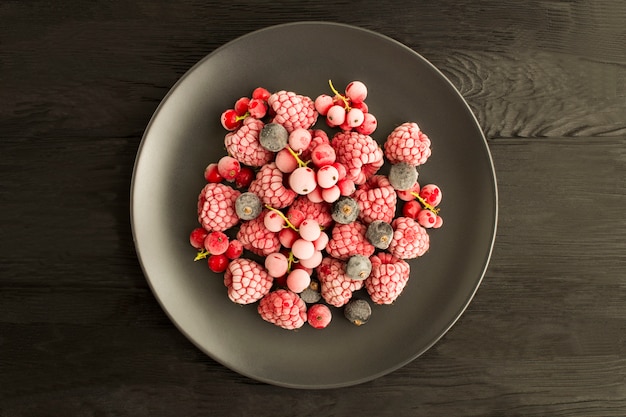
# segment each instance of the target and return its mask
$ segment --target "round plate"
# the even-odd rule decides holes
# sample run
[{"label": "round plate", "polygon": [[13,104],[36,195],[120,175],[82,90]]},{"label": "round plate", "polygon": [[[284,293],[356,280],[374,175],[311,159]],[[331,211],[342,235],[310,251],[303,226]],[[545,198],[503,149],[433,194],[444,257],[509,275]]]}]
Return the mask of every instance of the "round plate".
[{"label": "round plate", "polygon": [[[497,218],[497,190],[492,161],[485,138],[473,114],[453,85],[432,65],[409,48],[389,38],[367,30],[341,24],[305,22],[270,27],[239,38],[214,51],[189,70],[169,92],[156,111],[145,132],[135,164],[132,187],[131,220],[139,260],[155,296],[176,326],[199,348],[220,363],[245,376],[276,385],[301,388],[328,388],[352,385],[368,381],[402,367],[426,351],[455,323],[471,300],[485,273],[494,241]],[[420,184],[437,183],[443,190],[441,209],[444,227],[429,231],[432,246],[424,256],[411,262],[411,278],[399,299],[391,306],[375,306],[371,320],[360,328],[349,323],[337,308],[329,328],[319,331],[307,325],[297,331],[287,331],[263,321],[256,312],[257,304],[239,307],[228,299],[221,275],[212,274],[204,262],[192,262],[196,252],[188,243],[189,232],[197,226],[196,198],[204,183],[203,168],[225,155],[223,140],[225,133],[218,116],[241,96],[247,96],[259,85],[271,91],[286,90],[313,97],[329,92],[328,79],[341,89],[352,80],[362,80],[368,87],[367,104],[380,123],[373,137],[381,143],[396,126],[407,121],[417,122],[432,140],[432,157],[420,169]]]}]

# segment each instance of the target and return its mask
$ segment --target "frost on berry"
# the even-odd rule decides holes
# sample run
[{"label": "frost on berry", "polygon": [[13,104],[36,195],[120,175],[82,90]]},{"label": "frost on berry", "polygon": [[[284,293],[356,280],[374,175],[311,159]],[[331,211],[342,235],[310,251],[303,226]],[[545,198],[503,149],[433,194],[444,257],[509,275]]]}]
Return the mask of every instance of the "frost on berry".
[{"label": "frost on berry", "polygon": [[238,223],[239,219],[235,210],[235,203],[240,192],[227,185],[219,183],[208,183],[201,191],[198,197],[198,220],[203,227],[208,231],[225,231]]},{"label": "frost on berry", "polygon": [[272,122],[283,125],[289,133],[299,128],[308,129],[314,125],[318,116],[317,110],[315,108],[314,101],[309,97],[283,90],[271,95],[268,99],[268,104],[275,114]]},{"label": "frost on berry", "polygon": [[242,164],[255,167],[261,166],[267,163],[274,157],[274,153],[262,147],[259,140],[260,133],[264,125],[263,122],[252,117],[247,117],[240,128],[233,132],[226,134],[224,141],[228,153]]},{"label": "frost on berry", "polygon": [[353,180],[355,184],[360,185],[364,183],[381,168],[384,162],[383,152],[376,141],[369,136],[353,132],[340,132],[336,134],[331,141],[331,145],[335,149],[337,156],[337,161],[345,166],[347,171],[346,178]]},{"label": "frost on berry", "polygon": [[257,195],[263,203],[272,207],[280,209],[290,205],[296,199],[297,195],[294,191],[288,188],[283,184],[284,176],[283,172],[279,170],[274,162],[265,165],[260,169],[255,178],[250,185],[249,191]]},{"label": "frost on berry", "polygon": [[288,330],[293,330],[302,327],[307,320],[307,309],[306,304],[298,295],[291,291],[282,289],[278,289],[269,293],[260,300],[257,310],[263,320]]},{"label": "frost on berry", "polygon": [[240,304],[248,304],[253,303],[259,300],[269,293],[273,283],[273,279],[265,270],[262,266],[255,261],[243,258],[238,258],[230,262],[224,274],[224,284],[228,289],[228,295],[231,301]]},{"label": "frost on berry", "polygon": [[431,142],[427,135],[420,130],[419,126],[415,123],[407,122],[395,128],[385,141],[384,148],[385,155],[392,164],[403,162],[413,166],[423,165],[431,155]]},{"label": "frost on berry", "polygon": [[391,225],[394,230],[393,238],[388,250],[393,256],[402,259],[412,259],[424,255],[429,248],[429,236],[425,228],[419,225],[417,221],[408,217],[399,217],[394,219]]},{"label": "frost on berry", "polygon": [[403,291],[410,277],[410,267],[407,262],[388,253],[381,252],[370,258],[372,265],[372,270],[369,276],[365,281],[365,287],[373,302],[377,304],[390,304],[394,302]]},{"label": "frost on berry", "polygon": [[362,288],[364,284],[364,280],[354,280],[345,274],[345,263],[338,259],[326,256],[316,270],[321,288],[321,295],[327,303],[336,307],[340,307],[344,305],[351,299],[353,292]]},{"label": "frost on berry", "polygon": [[374,253],[375,248],[366,238],[367,226],[357,220],[347,224],[336,224],[333,228],[331,237],[327,245],[326,249],[329,255],[340,260],[347,260],[350,256],[358,254],[368,257]]},{"label": "frost on berry", "polygon": [[311,201],[305,196],[298,196],[289,208],[288,214],[293,211],[298,210],[304,214],[304,218],[312,219],[317,221],[321,227],[329,227],[332,223],[332,206],[328,203],[325,202],[315,203]]},{"label": "frost on berry", "polygon": [[396,208],[397,196],[387,177],[382,175],[374,175],[368,181],[355,191],[353,197],[357,202],[359,206],[359,217],[366,225],[376,220],[380,220],[390,224],[395,214]]},{"label": "frost on berry", "polygon": [[281,244],[277,233],[272,232],[267,229],[264,224],[264,219],[267,209],[255,219],[242,223],[236,237],[242,244],[245,249],[260,256],[266,256],[272,253],[279,251]]}]

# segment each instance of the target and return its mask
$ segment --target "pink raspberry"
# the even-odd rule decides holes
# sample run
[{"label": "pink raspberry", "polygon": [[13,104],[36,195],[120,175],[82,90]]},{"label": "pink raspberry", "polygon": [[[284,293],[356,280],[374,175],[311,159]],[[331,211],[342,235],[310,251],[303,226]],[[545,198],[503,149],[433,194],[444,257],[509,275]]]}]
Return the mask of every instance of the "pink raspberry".
[{"label": "pink raspberry", "polygon": [[260,256],[266,256],[272,253],[278,252],[280,248],[280,242],[277,233],[272,232],[267,229],[264,224],[264,217],[268,210],[264,210],[257,218],[242,223],[236,237],[242,244],[244,248]]},{"label": "pink raspberry", "polygon": [[372,270],[369,276],[365,281],[365,287],[373,302],[377,304],[391,304],[397,299],[405,287],[410,275],[410,267],[408,263],[388,253],[380,252],[370,258],[372,266]]},{"label": "pink raspberry", "polygon": [[239,220],[235,210],[235,202],[240,192],[227,185],[219,183],[208,183],[201,191],[198,198],[198,221],[208,232],[217,231],[221,232],[226,230],[237,224]]},{"label": "pink raspberry", "polygon": [[268,294],[272,286],[273,279],[262,266],[255,261],[243,258],[238,258],[230,262],[224,274],[224,284],[228,289],[228,295],[231,301],[240,304],[248,304],[256,302]]},{"label": "pink raspberry", "polygon": [[297,294],[291,291],[283,289],[279,289],[271,292],[261,299],[258,306],[258,312],[265,321],[271,323],[288,330],[298,329],[303,326],[307,319],[306,304]]},{"label": "pink raspberry", "polygon": [[429,236],[425,228],[419,225],[417,221],[408,217],[398,217],[390,224],[394,230],[393,238],[388,250],[394,256],[401,259],[412,259],[423,255],[429,248]]},{"label": "pink raspberry", "polygon": [[282,90],[271,95],[268,100],[268,104],[275,114],[272,121],[282,125],[289,133],[298,128],[308,129],[315,124],[318,114],[315,108],[313,100],[306,96],[299,95],[293,92],[289,92]]},{"label": "pink raspberry", "polygon": [[287,214],[294,210],[299,210],[304,214],[304,218],[313,219],[317,221],[322,227],[329,227],[333,221],[332,216],[332,206],[328,203],[325,202],[315,203],[309,200],[308,196],[299,196],[291,205]]},{"label": "pink raspberry", "polygon": [[345,274],[345,263],[333,257],[325,257],[316,270],[321,289],[321,295],[327,303],[336,307],[340,307],[346,304],[351,298],[354,292],[362,288],[364,284],[364,280],[356,280],[352,279]]},{"label": "pink raspberry", "polygon": [[330,256],[342,260],[347,260],[350,256],[358,254],[368,257],[374,253],[375,247],[366,239],[365,235],[367,230],[367,226],[357,220],[347,224],[337,224],[333,227],[331,237],[326,247],[326,250]]},{"label": "pink raspberry", "polygon": [[279,170],[274,162],[263,165],[263,166],[256,175],[256,177],[249,186],[249,191],[255,194],[261,199],[263,203],[278,209],[283,208],[291,204],[296,199],[297,195],[294,191],[284,186],[283,181],[283,173]]},{"label": "pink raspberry", "polygon": [[386,176],[380,175],[374,175],[364,184],[354,192],[353,197],[357,202],[359,206],[359,217],[366,225],[375,220],[380,220],[388,223],[392,222],[396,209],[397,194]]},{"label": "pink raspberry", "polygon": [[243,164],[250,166],[257,167],[262,166],[272,160],[274,153],[262,147],[259,140],[259,135],[264,125],[263,122],[252,117],[247,117],[240,128],[233,132],[226,134],[224,142],[227,150],[229,154]]},{"label": "pink raspberry", "polygon": [[377,172],[384,163],[383,152],[376,141],[369,136],[350,131],[351,132],[338,132],[332,139],[331,144],[337,155],[337,161],[345,166],[347,170],[347,174],[346,178],[351,179],[357,185],[363,184],[366,180]]},{"label": "pink raspberry", "polygon": [[431,142],[427,135],[422,132],[416,123],[408,122],[395,128],[387,138],[384,145],[385,155],[392,164],[403,162],[413,166],[421,165],[425,163],[431,154],[430,146]]}]

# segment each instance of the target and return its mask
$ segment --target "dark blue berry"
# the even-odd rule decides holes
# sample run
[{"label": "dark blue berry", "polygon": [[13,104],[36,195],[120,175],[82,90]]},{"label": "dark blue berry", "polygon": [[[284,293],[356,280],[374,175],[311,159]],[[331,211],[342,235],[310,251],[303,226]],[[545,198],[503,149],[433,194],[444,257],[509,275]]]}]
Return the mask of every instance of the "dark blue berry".
[{"label": "dark blue berry", "polygon": [[402,163],[393,164],[390,169],[388,177],[390,183],[395,190],[403,191],[410,189],[414,185],[418,178],[418,173],[415,167],[406,163],[402,162]]},{"label": "dark blue berry", "polygon": [[243,220],[251,220],[257,218],[260,214],[263,208],[262,203],[259,197],[255,194],[251,192],[245,192],[238,196],[235,202],[235,207],[236,213],[239,218]]},{"label": "dark blue berry", "polygon": [[374,246],[379,249],[387,249],[389,246],[393,238],[393,230],[392,226],[388,223],[380,220],[375,220],[369,224],[365,235],[367,240]]},{"label": "dark blue berry", "polygon": [[276,123],[267,123],[262,129],[259,136],[259,140],[261,145],[266,149],[273,152],[277,152],[283,149],[287,146],[289,134],[285,128],[281,125]]},{"label": "dark blue berry", "polygon": [[345,305],[344,310],[344,315],[349,321],[358,326],[365,324],[370,319],[372,312],[370,304],[366,300],[362,299],[352,299]]},{"label": "dark blue berry", "polygon": [[372,269],[372,265],[370,259],[363,255],[358,254],[350,257],[346,264],[345,271],[346,275],[355,280],[363,280],[367,278],[370,274]]},{"label": "dark blue berry", "polygon": [[359,209],[357,201],[350,197],[346,196],[341,196],[338,200],[334,202],[331,215],[334,221],[338,223],[344,224],[348,224],[356,220],[359,213]]}]

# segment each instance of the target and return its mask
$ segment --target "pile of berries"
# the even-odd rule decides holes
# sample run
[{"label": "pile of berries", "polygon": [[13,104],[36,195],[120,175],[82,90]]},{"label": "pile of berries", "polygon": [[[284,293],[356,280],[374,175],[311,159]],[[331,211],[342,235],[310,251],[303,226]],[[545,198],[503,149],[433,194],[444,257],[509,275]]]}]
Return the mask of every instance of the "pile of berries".
[{"label": "pile of berries", "polygon": [[[284,90],[273,93],[262,87],[255,89],[250,97],[243,97],[221,115],[221,123],[228,132],[223,140],[227,154],[205,167],[204,176],[207,182],[198,195],[197,215],[200,226],[190,233],[190,243],[198,251],[195,260],[207,259],[210,270],[223,274],[228,297],[236,304],[258,303],[257,311],[264,320],[286,329],[297,329],[307,323],[314,328],[327,328],[336,308],[341,308],[345,317],[357,326],[366,323],[372,314],[370,302],[381,305],[391,304],[400,296],[410,277],[409,260],[423,256],[431,246],[427,229],[442,227],[443,222],[438,207],[442,198],[441,188],[434,184],[419,186],[417,167],[425,163],[431,154],[430,140],[414,122],[403,123],[388,134],[382,147],[370,136],[378,124],[365,103],[367,88],[361,81],[352,81],[340,94],[329,81],[333,96],[323,94],[314,99]],[[314,126],[321,114],[333,132],[332,136]],[[378,172],[385,162],[392,164],[387,176]]]}]

